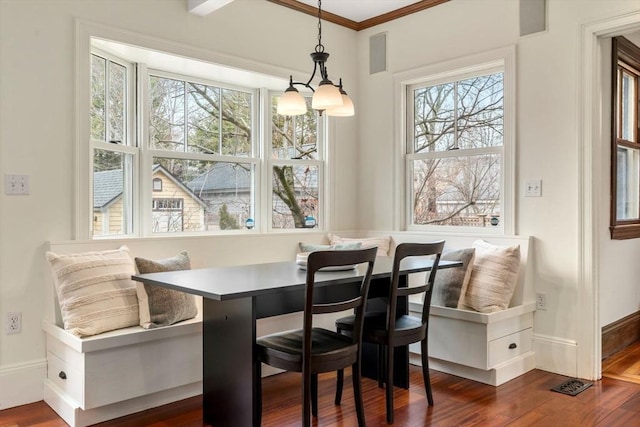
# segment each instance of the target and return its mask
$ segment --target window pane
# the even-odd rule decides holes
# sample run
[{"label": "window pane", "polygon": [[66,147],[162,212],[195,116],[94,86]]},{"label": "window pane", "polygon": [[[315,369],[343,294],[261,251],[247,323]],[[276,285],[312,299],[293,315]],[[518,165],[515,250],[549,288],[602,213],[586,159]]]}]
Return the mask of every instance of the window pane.
[{"label": "window pane", "polygon": [[109,61],[109,138],[108,142],[119,143],[124,143],[125,127],[126,88],[126,67]]},{"label": "window pane", "polygon": [[418,160],[413,162],[413,224],[423,224],[487,227],[493,223],[498,224],[500,219],[500,156],[496,154],[436,159]]},{"label": "window pane", "polygon": [[188,139],[189,151],[211,154],[218,154],[220,151],[220,118],[219,114],[220,92],[220,88],[192,83],[188,83],[188,88],[189,93],[188,102]]},{"label": "window pane", "polygon": [[184,151],[185,111],[185,87],[184,82],[176,80],[150,76],[149,81],[150,102],[149,109],[150,141],[150,145],[152,149],[172,151]]},{"label": "window pane", "polygon": [[318,159],[317,135],[318,125],[318,120],[317,113],[311,107],[311,102],[310,98],[305,98],[307,105],[307,113],[299,116],[283,116],[277,114],[277,106],[276,97],[272,97],[272,158],[279,159]]},{"label": "window pane", "polygon": [[225,155],[240,156],[247,156],[251,155],[251,141],[252,137],[251,133],[252,125],[252,97],[251,93],[236,91],[237,90],[222,89],[222,147],[221,154]]},{"label": "window pane", "polygon": [[626,147],[618,146],[617,155],[617,187],[616,214],[617,220],[636,220],[640,218],[639,207],[640,209],[640,191],[639,187],[640,179],[640,150],[632,149]]},{"label": "window pane", "polygon": [[253,184],[255,177],[254,167],[250,164],[158,158],[154,158],[153,178],[162,180],[162,190],[153,192],[153,200],[160,199],[153,204],[153,232],[206,231],[243,228],[247,218],[252,217],[253,209]]},{"label": "window pane", "polygon": [[458,129],[459,133],[457,147],[462,149],[499,146],[503,146],[503,77],[501,73],[459,81],[457,85],[458,99],[457,105]]},{"label": "window pane", "polygon": [[624,70],[622,71],[621,92],[621,138],[633,142],[637,142],[634,127],[636,123],[634,120],[635,116],[635,104],[636,98],[634,95],[636,92],[634,76]]},{"label": "window pane", "polygon": [[414,90],[414,153],[444,151],[454,147],[454,127],[455,95],[453,82]]},{"label": "window pane", "polygon": [[110,235],[121,235],[129,233],[131,192],[129,186],[131,173],[132,155],[96,149],[94,151],[93,184],[93,236]]},{"label": "window pane", "polygon": [[318,192],[319,170],[317,166],[298,165],[294,166],[273,166],[272,228],[279,229],[304,228],[307,217],[312,217],[317,224],[318,218]]},{"label": "window pane", "polygon": [[106,60],[93,54],[91,57],[91,112],[90,116],[91,124],[91,138],[100,141],[105,141],[106,129]]}]

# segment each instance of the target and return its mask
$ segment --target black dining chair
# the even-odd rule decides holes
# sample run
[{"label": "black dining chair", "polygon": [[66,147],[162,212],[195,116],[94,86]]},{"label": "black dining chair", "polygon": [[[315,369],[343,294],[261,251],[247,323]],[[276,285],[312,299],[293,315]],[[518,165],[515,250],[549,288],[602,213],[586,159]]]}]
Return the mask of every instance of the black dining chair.
[{"label": "black dining chair", "polygon": [[[428,358],[428,331],[431,297],[436,273],[445,242],[440,241],[428,243],[403,243],[396,246],[388,298],[385,298],[386,306],[386,311],[376,312],[369,312],[365,314],[362,336],[362,341],[378,345],[378,378],[379,386],[386,381],[386,407],[387,423],[392,424],[394,419],[393,398],[393,357],[395,348],[417,342],[421,342],[421,355],[423,379],[429,405],[433,407],[433,401],[429,371]],[[418,286],[399,287],[399,268],[402,260],[408,257],[420,257],[423,256],[433,256],[433,266],[426,278],[425,284]],[[403,298],[420,293],[424,294],[422,313],[420,317],[412,316],[405,313],[397,313],[398,298]],[[349,335],[355,331],[358,320],[352,315],[336,320],[337,332]],[[343,370],[338,370],[335,403],[339,405],[342,395],[342,387],[344,374]]]},{"label": "black dining chair", "polygon": [[[260,418],[262,410],[261,383],[261,362],[284,370],[302,372],[302,413],[304,426],[311,426],[311,414],[317,417],[317,377],[318,373],[335,371],[351,366],[353,374],[353,387],[357,417],[359,426],[365,426],[365,422],[361,389],[361,339],[365,305],[376,255],[376,248],[367,249],[311,252],[307,258],[304,312],[302,329],[277,333],[258,338],[256,342],[257,364],[257,386]],[[362,276],[358,290],[339,301],[321,302],[314,300],[315,283],[317,275],[331,273],[318,270],[329,267],[351,266],[366,263],[366,268]],[[331,313],[354,309],[353,332],[349,337],[334,331],[313,326],[313,318],[315,314]]]}]

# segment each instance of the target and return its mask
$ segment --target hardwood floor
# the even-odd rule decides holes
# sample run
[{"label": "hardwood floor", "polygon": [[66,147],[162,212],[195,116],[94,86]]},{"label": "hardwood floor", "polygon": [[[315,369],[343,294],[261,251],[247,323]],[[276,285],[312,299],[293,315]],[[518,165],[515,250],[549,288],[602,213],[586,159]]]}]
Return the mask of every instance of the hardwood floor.
[{"label": "hardwood floor", "polygon": [[603,377],[611,378],[640,384],[640,342],[637,342],[624,349],[624,350],[614,354],[603,361],[602,366],[602,373]]},{"label": "hardwood floor", "polygon": [[[406,427],[433,426],[597,426],[640,426],[640,385],[605,377],[574,397],[549,390],[569,378],[536,369],[497,388],[432,370],[432,384],[435,403],[434,407],[428,407],[419,367],[411,366],[410,390],[395,389],[395,426]],[[299,426],[300,411],[299,374],[286,373],[264,379],[263,386],[264,395],[263,426]],[[190,427],[202,426],[201,397],[196,397],[97,425],[101,427]],[[349,374],[346,370],[343,403],[337,408],[333,403],[335,387],[335,374],[321,375],[319,383],[319,417],[313,421],[315,426],[349,427],[357,425]],[[62,427],[67,425],[43,402],[36,403],[0,411],[0,427]],[[364,379],[363,387],[367,426],[386,426],[384,393],[373,380]]]}]

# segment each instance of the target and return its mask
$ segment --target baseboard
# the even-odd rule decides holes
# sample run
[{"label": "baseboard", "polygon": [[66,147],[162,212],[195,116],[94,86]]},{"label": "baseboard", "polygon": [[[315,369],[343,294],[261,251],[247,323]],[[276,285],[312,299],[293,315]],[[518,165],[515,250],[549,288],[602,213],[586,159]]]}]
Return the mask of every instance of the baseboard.
[{"label": "baseboard", "polygon": [[640,340],[640,311],[629,315],[602,328],[602,360],[608,357],[630,345]]},{"label": "baseboard", "polygon": [[83,427],[109,420],[181,400],[202,394],[202,381],[151,394],[100,407],[83,410],[50,380],[44,380],[44,400],[70,427]]},{"label": "baseboard", "polygon": [[572,377],[577,377],[577,343],[574,341],[548,336],[537,334],[533,334],[533,350],[536,356],[536,368],[546,371]]},{"label": "baseboard", "polygon": [[46,377],[47,369],[47,364],[45,359],[30,362],[0,367],[0,410],[35,402],[43,400],[43,382]]},{"label": "baseboard", "polygon": [[[493,386],[499,386],[535,368],[535,354],[532,352],[527,352],[504,363],[489,370],[483,370],[446,361],[438,359],[429,358],[429,367],[434,370],[465,378]],[[410,353],[410,363],[421,367],[421,358],[419,354],[414,353]]]}]

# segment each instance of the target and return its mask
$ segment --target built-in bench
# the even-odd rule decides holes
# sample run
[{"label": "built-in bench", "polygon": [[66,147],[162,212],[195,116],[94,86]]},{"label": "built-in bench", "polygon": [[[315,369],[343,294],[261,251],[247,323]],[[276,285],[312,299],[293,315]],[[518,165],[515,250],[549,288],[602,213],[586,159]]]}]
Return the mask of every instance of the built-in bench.
[{"label": "built-in bench", "polygon": [[[532,267],[530,256],[532,238],[522,236],[477,236],[439,235],[407,232],[391,234],[393,243],[445,240],[445,250],[468,248],[472,247],[474,241],[481,239],[491,244],[505,246],[519,245],[521,254],[519,274],[515,290],[508,308],[499,312],[487,313],[432,305],[430,311],[429,336],[429,368],[496,386],[502,384],[533,369],[535,365],[535,356],[532,346],[533,317],[535,310],[535,295],[534,284],[531,278]],[[410,345],[411,362],[420,365],[420,344]],[[410,301],[410,311],[417,316],[422,310],[421,301]]]},{"label": "built-in bench", "polygon": [[[201,312],[196,318],[161,328],[147,329],[137,326],[80,338],[64,330],[54,286],[52,280],[46,284],[48,300],[43,326],[47,343],[48,374],[44,387],[44,399],[71,427],[90,425],[196,395],[202,394],[202,331]],[[525,237],[503,237],[487,236],[482,238],[491,243],[503,245],[519,244],[521,249],[520,277],[509,309],[490,314],[433,306],[431,310],[429,347],[431,368],[494,385],[498,385],[534,368],[534,355],[531,349],[531,333],[535,306],[533,284],[526,277],[530,239]],[[184,238],[76,241],[51,243],[48,249],[60,254],[116,249],[125,243],[133,256],[157,259],[171,257],[185,249],[190,255],[192,268],[294,260],[301,240],[307,243],[326,243],[326,233],[314,233],[301,235],[220,236],[205,238]],[[430,241],[444,239],[446,249],[471,247],[476,237],[437,236],[418,233],[393,233],[391,252],[393,256],[393,244],[408,241]],[[301,325],[300,313],[259,320],[257,327],[258,336]],[[410,303],[411,311],[420,311],[420,301]],[[333,327],[332,319],[324,319],[324,327]],[[412,354],[412,362],[419,363],[419,356]],[[411,346],[411,352],[419,352],[419,347]],[[275,372],[264,369],[264,375]],[[365,237],[351,233],[350,237]]]},{"label": "built-in bench", "polygon": [[[148,329],[136,326],[80,338],[64,329],[52,277],[46,284],[47,301],[43,327],[46,337],[48,372],[44,384],[44,400],[72,427],[86,426],[201,394],[202,390],[202,300],[197,296],[199,313],[196,318],[160,328]],[[128,247],[132,257],[160,259],[174,256],[183,249],[189,253],[192,268],[294,260],[301,236],[293,235],[257,236],[253,235],[179,238],[180,237],[145,239],[77,241],[50,243],[46,249],[59,254],[79,253],[117,249],[124,244]],[[293,324],[302,323],[298,313],[259,320],[256,332],[261,335],[285,329]],[[305,234],[305,242],[322,243],[325,233]],[[265,369],[264,376],[275,372]]]}]

